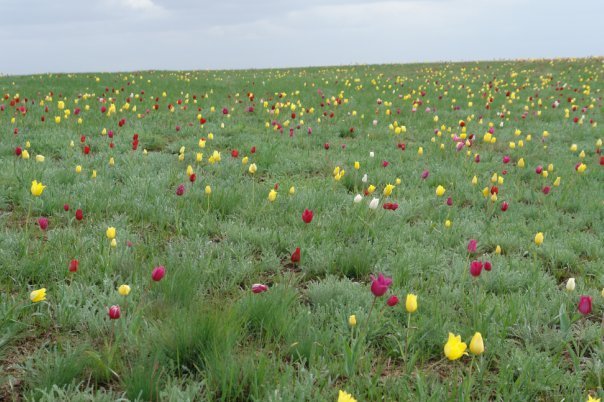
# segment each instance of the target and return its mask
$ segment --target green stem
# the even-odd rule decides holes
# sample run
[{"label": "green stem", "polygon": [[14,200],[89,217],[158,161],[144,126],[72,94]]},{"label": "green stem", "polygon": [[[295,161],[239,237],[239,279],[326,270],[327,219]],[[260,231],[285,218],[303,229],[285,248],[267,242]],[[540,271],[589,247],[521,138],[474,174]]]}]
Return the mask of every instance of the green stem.
[{"label": "green stem", "polygon": [[403,357],[406,359],[407,358],[409,339],[410,325],[411,317],[411,313],[408,313],[407,328],[406,335],[405,348],[405,352]]}]

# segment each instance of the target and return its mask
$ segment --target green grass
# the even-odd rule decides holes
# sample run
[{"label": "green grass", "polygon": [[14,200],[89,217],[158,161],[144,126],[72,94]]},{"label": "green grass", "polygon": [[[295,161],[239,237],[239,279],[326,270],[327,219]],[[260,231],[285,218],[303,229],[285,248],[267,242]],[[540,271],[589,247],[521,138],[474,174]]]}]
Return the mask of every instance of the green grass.
[{"label": "green grass", "polygon": [[[0,399],[59,401],[116,400],[335,401],[341,388],[360,401],[469,400],[586,400],[588,395],[604,397],[604,270],[604,172],[596,143],[602,136],[603,59],[588,59],[344,67],[277,70],[46,75],[0,78],[0,273]],[[468,343],[476,331],[483,335],[486,351],[450,362],[442,351],[450,331]],[[394,280],[387,295],[374,301],[369,275],[382,272]],[[468,268],[473,258],[492,262],[493,270],[473,279]],[[496,201],[482,196],[494,173],[503,178]],[[461,120],[475,140],[457,153],[452,137],[462,135]],[[408,326],[405,296],[416,293],[419,305]],[[583,316],[577,309],[581,294],[593,297],[593,311]],[[41,197],[33,197],[29,188],[35,179],[48,186]],[[47,300],[32,304],[28,293],[46,287]],[[117,228],[117,245],[113,248],[104,233],[109,225]],[[167,274],[159,283],[151,280],[152,269],[164,265]],[[101,97],[117,105],[115,114],[101,113]],[[357,204],[352,200],[372,183],[377,190]],[[471,238],[478,240],[478,256],[469,256],[465,246]],[[109,320],[108,308],[119,304],[121,319]],[[305,224],[301,217],[305,207],[315,212],[311,223]],[[257,294],[251,292],[253,283],[267,284],[269,291]],[[535,167],[553,164],[548,176],[535,174]],[[300,246],[301,263],[292,265],[289,255]],[[394,307],[385,306],[389,295],[397,295],[402,302]],[[16,146],[29,151],[29,160],[15,157]],[[132,286],[128,297],[116,292],[121,283]],[[42,215],[51,221],[45,233],[37,225]],[[347,172],[338,182],[332,175],[336,165]],[[278,184],[278,199],[269,203],[267,194]],[[391,196],[382,196],[385,184],[397,184]],[[190,164],[198,179],[191,184],[185,170]],[[385,201],[399,204],[396,212],[381,208]],[[564,290],[570,277],[577,278],[575,291]],[[492,125],[496,143],[482,140]],[[208,160],[216,149],[222,161],[211,165]],[[372,197],[381,199],[377,210],[367,208]],[[70,274],[68,265],[78,258],[79,271]],[[438,184],[447,188],[443,198],[434,194]],[[540,247],[533,240],[539,231],[546,239]],[[347,317],[356,314],[357,326],[350,329]],[[140,136],[138,150],[132,151],[133,134]],[[582,174],[574,169],[579,161],[587,166]],[[83,209],[84,220],[74,219],[77,208]],[[177,185],[185,184],[185,194],[176,196]],[[252,162],[259,168],[253,176],[247,172]],[[208,139],[203,150],[197,145],[201,137]],[[116,133],[112,140],[102,129]]]}]

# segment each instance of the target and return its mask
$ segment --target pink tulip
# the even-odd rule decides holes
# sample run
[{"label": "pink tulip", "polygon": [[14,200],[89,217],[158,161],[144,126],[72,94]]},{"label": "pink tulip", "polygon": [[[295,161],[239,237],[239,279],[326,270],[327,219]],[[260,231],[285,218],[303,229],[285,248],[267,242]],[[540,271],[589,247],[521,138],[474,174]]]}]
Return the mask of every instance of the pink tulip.
[{"label": "pink tulip", "polygon": [[252,292],[255,293],[261,293],[266,291],[269,289],[267,285],[261,284],[253,284],[252,287]]},{"label": "pink tulip", "polygon": [[121,311],[119,306],[118,305],[114,305],[110,307],[108,312],[110,319],[119,319],[121,315]]},{"label": "pink tulip", "polygon": [[470,239],[469,243],[468,241],[467,249],[470,254],[476,253],[477,247],[477,240],[473,239]]},{"label": "pink tulip", "polygon": [[157,282],[161,280],[165,275],[165,267],[163,266],[158,266],[157,268],[156,266],[152,272],[152,280]]},{"label": "pink tulip", "polygon": [[586,315],[592,312],[592,298],[589,296],[584,295],[580,297],[580,300],[578,305],[578,309],[581,314]]},{"label": "pink tulip", "polygon": [[381,272],[376,279],[373,275],[370,276],[372,281],[371,287],[371,291],[375,297],[379,297],[383,295],[388,291],[389,287],[392,283],[392,279],[384,276]]}]

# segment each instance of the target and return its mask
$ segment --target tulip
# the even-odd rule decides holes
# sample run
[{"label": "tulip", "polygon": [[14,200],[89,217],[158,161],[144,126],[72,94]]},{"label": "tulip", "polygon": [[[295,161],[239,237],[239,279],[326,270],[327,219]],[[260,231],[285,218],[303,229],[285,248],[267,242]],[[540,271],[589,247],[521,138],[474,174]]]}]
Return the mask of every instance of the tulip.
[{"label": "tulip", "polygon": [[363,183],[367,183],[368,179],[368,175],[366,174],[365,173],[361,180]]},{"label": "tulip", "polygon": [[445,194],[446,189],[441,185],[439,185],[436,189],[436,194],[439,198],[440,197]]},{"label": "tulip", "polygon": [[273,189],[271,189],[268,196],[268,200],[271,202],[275,201],[277,197],[277,192]]},{"label": "tulip", "polygon": [[40,217],[38,220],[38,223],[41,230],[45,231],[47,228],[49,223],[48,219],[44,217]]},{"label": "tulip", "polygon": [[36,155],[35,159],[37,160],[35,161],[41,163],[45,161],[45,157],[42,155]]},{"label": "tulip", "polygon": [[152,277],[152,280],[156,282],[161,281],[161,280],[165,275],[165,267],[163,266],[158,266],[153,269],[151,277]]},{"label": "tulip", "polygon": [[470,239],[467,246],[468,253],[472,254],[475,253],[476,253],[477,247],[477,241],[474,239]]},{"label": "tulip", "polygon": [[428,170],[424,170],[421,175],[421,178],[425,180],[426,179],[427,179],[429,175],[429,171]]},{"label": "tulip", "polygon": [[111,239],[115,239],[116,235],[116,229],[113,227],[108,227],[106,231],[106,235],[108,239],[113,240]]},{"label": "tulip", "polygon": [[579,312],[584,315],[591,313],[592,309],[592,298],[589,296],[582,295],[579,302],[578,307]]},{"label": "tulip", "polygon": [[301,255],[300,254],[300,249],[298,246],[292,254],[291,257],[292,264],[293,262],[294,264],[300,262]]},{"label": "tulip", "polygon": [[40,182],[38,183],[35,179],[33,182],[32,180],[31,191],[32,195],[36,197],[39,197],[43,192],[46,187]]},{"label": "tulip", "polygon": [[384,295],[388,290],[392,282],[392,279],[384,276],[381,272],[376,279],[373,275],[369,275],[372,281],[371,287],[371,291],[375,297],[379,297]]},{"label": "tulip", "polygon": [[470,267],[470,272],[472,276],[477,277],[480,275],[483,268],[483,263],[480,261],[475,260],[471,262]]},{"label": "tulip", "polygon": [[470,351],[475,355],[479,355],[483,353],[485,349],[483,340],[482,336],[480,332],[476,332],[472,338],[470,344]]},{"label": "tulip", "polygon": [[293,186],[291,186],[288,192],[290,196],[291,195],[294,195],[295,193],[295,187]]},{"label": "tulip", "polygon": [[484,264],[484,269],[487,271],[491,271],[492,267],[492,265],[490,261],[485,261]]},{"label": "tulip", "polygon": [[79,261],[76,259],[72,259],[69,264],[68,270],[73,273],[77,272],[79,265]]},{"label": "tulip", "polygon": [[357,400],[350,394],[342,390],[339,390],[338,398],[337,402],[357,402]]},{"label": "tulip", "polygon": [[35,290],[30,293],[30,299],[33,303],[37,303],[46,300],[46,288],[40,288],[42,289]]},{"label": "tulip", "polygon": [[205,188],[205,193],[206,195],[210,195],[212,192],[212,190],[210,186],[208,184]]},{"label": "tulip", "polygon": [[81,221],[83,218],[83,211],[81,209],[77,209],[75,215],[76,220]]},{"label": "tulip", "polygon": [[307,224],[311,222],[314,216],[313,211],[306,209],[305,209],[302,214],[302,220]]},{"label": "tulip", "polygon": [[448,340],[444,347],[444,353],[447,358],[452,361],[460,358],[468,352],[466,352],[467,346],[465,343],[461,341],[461,336],[457,334],[457,336],[450,332],[448,336]]},{"label": "tulip", "polygon": [[30,158],[29,152],[27,150],[23,150],[21,154],[21,158],[26,160]]},{"label": "tulip", "polygon": [[537,246],[541,246],[544,240],[544,236],[542,232],[538,232],[535,236],[534,241]]},{"label": "tulip", "polygon": [[113,248],[117,247],[117,241],[115,238],[111,240],[110,245]]},{"label": "tulip", "polygon": [[184,184],[180,184],[177,188],[176,193],[177,196],[181,196],[183,195],[185,191],[185,188]]},{"label": "tulip", "polygon": [[566,290],[569,291],[574,291],[576,286],[575,279],[576,278],[569,278],[566,284]]},{"label": "tulip", "polygon": [[252,287],[252,292],[255,293],[260,293],[264,292],[268,290],[268,286],[263,284],[253,284]]},{"label": "tulip", "polygon": [[121,315],[121,311],[119,306],[118,305],[114,305],[109,308],[108,314],[110,318],[110,319],[114,320],[115,319],[119,319]]},{"label": "tulip", "polygon": [[498,245],[497,245],[495,250],[495,254],[500,255],[502,251],[501,247]]},{"label": "tulip", "polygon": [[250,164],[250,165],[248,169],[248,172],[251,174],[255,174],[257,170],[257,167],[255,163],[254,163]]},{"label": "tulip", "polygon": [[130,292],[131,290],[130,286],[126,284],[123,284],[118,287],[118,293],[123,296],[127,296]]},{"label": "tulip", "polygon": [[386,196],[390,196],[392,192],[395,187],[394,185],[388,184],[387,184],[383,191],[383,195]]},{"label": "tulip", "polygon": [[363,197],[359,194],[357,194],[354,198],[354,200],[353,198],[354,203],[360,203],[362,201]]},{"label": "tulip", "polygon": [[379,203],[379,199],[378,198],[374,198],[370,201],[369,206],[369,208],[374,210],[378,208]]},{"label": "tulip", "polygon": [[406,298],[406,304],[405,302],[406,311],[409,313],[413,313],[417,310],[418,306],[417,299],[417,295],[413,294],[408,294]]},{"label": "tulip", "polygon": [[387,305],[391,307],[392,307],[396,306],[399,302],[399,300],[397,296],[396,295],[392,295],[387,301]]},{"label": "tulip", "polygon": [[506,201],[504,201],[501,206],[501,211],[506,212],[509,206],[509,205]]},{"label": "tulip", "polygon": [[348,325],[351,327],[355,327],[357,323],[356,316],[354,315],[350,315],[348,319]]}]

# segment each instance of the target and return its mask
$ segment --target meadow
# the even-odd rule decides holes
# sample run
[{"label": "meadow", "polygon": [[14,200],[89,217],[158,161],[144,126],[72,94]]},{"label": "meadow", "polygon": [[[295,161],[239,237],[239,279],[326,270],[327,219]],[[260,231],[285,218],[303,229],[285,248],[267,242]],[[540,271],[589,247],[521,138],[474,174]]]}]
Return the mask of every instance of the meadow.
[{"label": "meadow", "polygon": [[59,74],[0,76],[0,400],[72,401],[155,400],[186,401],[470,401],[595,401],[604,396],[604,256],[603,59],[575,59],[360,66],[271,70]]}]

